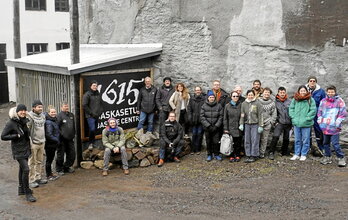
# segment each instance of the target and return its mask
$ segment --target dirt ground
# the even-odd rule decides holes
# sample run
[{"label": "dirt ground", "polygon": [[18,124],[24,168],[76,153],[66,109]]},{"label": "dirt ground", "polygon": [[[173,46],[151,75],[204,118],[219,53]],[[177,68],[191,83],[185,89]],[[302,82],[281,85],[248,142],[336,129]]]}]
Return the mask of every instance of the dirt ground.
[{"label": "dirt ground", "polygon": [[[0,219],[213,219],[348,219],[348,168],[338,168],[335,163],[326,166],[320,165],[317,158],[312,158],[304,162],[291,162],[288,157],[277,156],[276,160],[272,161],[265,159],[252,164],[238,163],[230,163],[226,160],[221,162],[213,161],[209,163],[205,162],[205,154],[197,155],[189,155],[183,158],[181,163],[167,163],[161,168],[155,167],[131,169],[131,175],[124,176],[121,169],[113,169],[107,177],[101,177],[101,171],[96,169],[90,170],[77,169],[75,173],[66,175],[57,180],[35,189],[34,194],[38,200],[35,204],[26,202],[22,196],[17,196],[17,179],[18,167],[17,162],[12,159],[10,143],[0,141]],[[0,109],[1,132],[8,118],[8,106]]]}]

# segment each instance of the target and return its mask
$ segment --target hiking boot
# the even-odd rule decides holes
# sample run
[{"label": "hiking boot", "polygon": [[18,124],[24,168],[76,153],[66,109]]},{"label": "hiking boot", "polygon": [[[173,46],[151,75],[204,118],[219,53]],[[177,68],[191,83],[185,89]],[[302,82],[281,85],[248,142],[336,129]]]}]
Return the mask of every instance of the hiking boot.
[{"label": "hiking boot", "polygon": [[250,163],[255,162],[256,161],[255,157],[250,157],[249,162]]},{"label": "hiking boot", "polygon": [[129,175],[130,174],[129,169],[124,169],[124,173],[125,175]]},{"label": "hiking boot", "polygon": [[175,162],[180,163],[181,162],[178,157],[175,157],[173,158]]},{"label": "hiking boot", "polygon": [[216,155],[215,158],[216,160],[221,161],[222,161],[222,157],[220,155]]},{"label": "hiking boot", "polygon": [[54,181],[58,179],[59,177],[60,176],[52,175],[47,178],[49,182],[50,181]]},{"label": "hiking boot", "polygon": [[210,155],[208,155],[206,161],[208,162],[212,161],[212,156]]},{"label": "hiking boot", "polygon": [[36,182],[31,182],[33,183],[29,183],[29,187],[31,188],[35,188],[39,187],[39,184]]},{"label": "hiking boot", "polygon": [[264,153],[260,153],[259,157],[260,159],[264,159],[265,158],[265,154]]},{"label": "hiking boot", "polygon": [[341,167],[346,167],[346,162],[345,157],[341,158],[338,158],[338,166]]},{"label": "hiking boot", "polygon": [[92,151],[93,149],[93,144],[89,144],[88,149],[88,150]]},{"label": "hiking boot", "polygon": [[230,157],[229,162],[235,162],[235,158],[234,157]]},{"label": "hiking boot", "polygon": [[75,171],[75,169],[71,167],[66,168],[64,169],[64,173],[74,173]]},{"label": "hiking boot", "polygon": [[234,161],[237,162],[241,161],[240,160],[240,157],[236,156],[238,157],[235,157]]},{"label": "hiking boot", "polygon": [[43,184],[47,184],[48,183],[47,179],[41,179],[34,181],[41,185]]},{"label": "hiking boot", "polygon": [[292,161],[294,161],[299,159],[301,158],[297,155],[292,155],[294,156],[289,159]]},{"label": "hiking boot", "polygon": [[58,174],[59,176],[63,176],[65,173],[63,171],[59,171]]},{"label": "hiking boot", "polygon": [[268,157],[270,160],[274,160],[274,153],[272,152],[270,152]]},{"label": "hiking boot", "polygon": [[[23,187],[22,186],[18,186],[18,195],[25,195],[25,191]],[[33,194],[33,191],[30,189],[27,190],[32,194]]]},{"label": "hiking boot", "polygon": [[302,161],[304,161],[308,158],[305,156],[301,156],[299,160]]},{"label": "hiking boot", "polygon": [[331,164],[332,162],[332,161],[331,157],[324,156],[326,157],[323,157],[320,163],[324,165]]},{"label": "hiking boot", "polygon": [[162,167],[164,163],[164,160],[162,159],[160,159],[158,165],[158,167]]},{"label": "hiking boot", "polygon": [[27,194],[26,195],[26,200],[30,202],[36,202],[36,198],[30,193],[29,193]]},{"label": "hiking boot", "polygon": [[102,176],[107,176],[108,175],[108,171],[107,170],[103,170],[102,172]]},{"label": "hiking boot", "polygon": [[246,163],[250,163],[250,161],[251,157],[245,157],[247,158],[243,161]]}]

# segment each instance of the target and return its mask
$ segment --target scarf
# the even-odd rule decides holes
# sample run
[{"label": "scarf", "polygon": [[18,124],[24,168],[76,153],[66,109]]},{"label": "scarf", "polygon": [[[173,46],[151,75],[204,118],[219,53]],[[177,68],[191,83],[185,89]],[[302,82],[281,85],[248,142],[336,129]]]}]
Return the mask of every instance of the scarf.
[{"label": "scarf", "polygon": [[287,100],[288,98],[288,97],[287,93],[283,99],[277,94],[276,97],[279,101],[283,102]]},{"label": "scarf", "polygon": [[213,89],[214,95],[215,93],[216,101],[219,102],[221,95],[221,89],[219,89],[217,90]]},{"label": "scarf", "polygon": [[232,99],[230,102],[230,103],[232,106],[236,106],[236,101],[235,103]]},{"label": "scarf", "polygon": [[297,101],[309,100],[311,98],[311,94],[308,92],[306,95],[302,96],[297,92],[296,92],[294,96],[294,99]]}]

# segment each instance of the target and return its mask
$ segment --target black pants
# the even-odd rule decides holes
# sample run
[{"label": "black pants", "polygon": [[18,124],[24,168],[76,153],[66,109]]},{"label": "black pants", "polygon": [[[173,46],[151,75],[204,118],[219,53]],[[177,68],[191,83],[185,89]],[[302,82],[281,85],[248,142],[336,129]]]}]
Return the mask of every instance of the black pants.
[{"label": "black pants", "polygon": [[239,137],[233,137],[233,151],[231,156],[238,157],[240,157],[240,153],[242,152],[242,141],[243,137],[241,136]]},{"label": "black pants", "polygon": [[[159,127],[161,128],[161,127],[168,118],[169,112],[167,111],[163,111],[163,110],[159,112]],[[161,131],[161,129],[160,130],[159,128],[159,134]]]},{"label": "black pants", "polygon": [[48,177],[52,175],[52,163],[54,159],[56,150],[58,145],[52,146],[53,145],[49,146],[51,145],[45,147],[46,157],[46,163],[45,165],[47,178]]},{"label": "black pants", "polygon": [[208,130],[206,130],[205,133],[206,142],[207,150],[207,154],[210,155],[214,154],[215,155],[219,155],[220,153],[219,144],[220,138],[220,134],[219,130],[212,132]]},{"label": "black pants", "polygon": [[184,134],[188,134],[189,132],[189,126],[187,124],[187,119],[186,121],[187,113],[185,109],[183,110],[181,110],[180,113],[179,124],[183,127],[184,133]]},{"label": "black pants", "polygon": [[17,160],[19,164],[19,171],[18,175],[19,183],[19,187],[22,187],[23,191],[27,194],[30,192],[29,189],[29,173],[28,158],[24,158],[26,159],[17,159]]},{"label": "black pants", "polygon": [[288,148],[289,144],[289,136],[292,125],[287,125],[278,123],[275,128],[274,131],[272,140],[270,144],[270,149],[269,151],[273,153],[275,152],[277,144],[279,140],[281,133],[283,133],[283,139],[281,151],[282,155],[287,155],[289,152]]},{"label": "black pants", "polygon": [[[61,143],[58,147],[57,151],[56,170],[57,172],[66,171],[67,171],[69,167],[73,166],[75,159],[75,151],[74,140],[69,140],[62,137],[61,139]],[[64,161],[64,155],[66,155],[65,162]]]}]

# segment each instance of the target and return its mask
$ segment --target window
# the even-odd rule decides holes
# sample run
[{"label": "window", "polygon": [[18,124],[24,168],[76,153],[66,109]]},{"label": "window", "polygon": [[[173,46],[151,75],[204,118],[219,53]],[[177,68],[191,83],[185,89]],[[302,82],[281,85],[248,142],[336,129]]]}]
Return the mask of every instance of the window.
[{"label": "window", "polygon": [[6,44],[0,44],[0,73],[6,72],[6,67],[4,62],[6,58]]},{"label": "window", "polygon": [[48,44],[46,43],[35,43],[33,44],[27,44],[27,55],[39,54],[40,53],[47,52],[47,48]]},{"label": "window", "polygon": [[25,9],[28,10],[46,11],[46,0],[25,0]]},{"label": "window", "polygon": [[56,43],[56,50],[61,50],[70,48],[70,43],[64,42],[60,42],[62,43]]},{"label": "window", "polygon": [[69,10],[69,0],[55,0],[55,11],[58,12],[68,12]]}]

